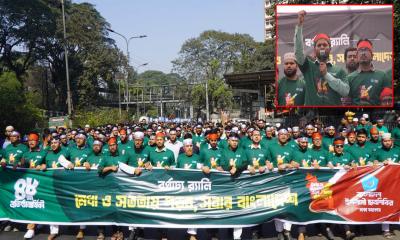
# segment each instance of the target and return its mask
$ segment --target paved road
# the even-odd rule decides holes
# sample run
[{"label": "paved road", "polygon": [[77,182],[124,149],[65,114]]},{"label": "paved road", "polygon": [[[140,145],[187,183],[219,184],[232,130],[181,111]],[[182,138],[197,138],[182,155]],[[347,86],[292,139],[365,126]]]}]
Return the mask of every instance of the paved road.
[{"label": "paved road", "polygon": [[[380,234],[380,225],[367,225],[363,236],[356,237],[355,240],[382,240],[386,239]],[[61,235],[56,239],[62,240],[66,240],[75,239],[75,235],[77,231],[78,227],[61,227],[60,230]],[[0,239],[9,240],[18,240],[23,239],[24,232],[0,232]],[[169,232],[169,236],[168,240],[175,240],[186,239],[184,233],[186,231],[172,230]],[[86,233],[85,240],[96,240],[96,229],[93,227],[88,227]],[[47,239],[48,227],[44,226],[33,239],[38,240]],[[316,233],[313,228],[308,229],[309,235],[306,239],[313,240],[322,240],[327,239],[324,237],[319,237]],[[392,228],[395,235],[392,239],[395,240],[400,240],[400,225],[394,226],[392,225],[391,230]],[[269,240],[276,239],[276,233],[272,231],[268,231],[264,238],[258,238],[264,240]],[[335,227],[334,231],[336,236],[336,240],[344,239],[342,235],[340,227]],[[106,232],[107,239],[110,239],[111,228],[107,227]],[[296,230],[293,230],[293,235],[295,235]],[[213,238],[211,239],[215,240],[218,238]],[[139,239],[145,240],[141,238]]]}]

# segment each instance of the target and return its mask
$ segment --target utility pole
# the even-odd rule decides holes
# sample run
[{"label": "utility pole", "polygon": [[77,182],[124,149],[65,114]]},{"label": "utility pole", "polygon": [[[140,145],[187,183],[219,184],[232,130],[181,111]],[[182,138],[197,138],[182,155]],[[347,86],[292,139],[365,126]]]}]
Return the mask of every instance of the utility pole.
[{"label": "utility pole", "polygon": [[66,71],[67,91],[67,101],[68,111],[69,127],[72,127],[72,118],[71,120],[72,114],[72,103],[71,94],[70,83],[69,74],[68,55],[67,42],[66,33],[65,14],[64,4],[64,0],[61,0],[62,10],[62,17],[63,27],[64,47],[64,51]]}]

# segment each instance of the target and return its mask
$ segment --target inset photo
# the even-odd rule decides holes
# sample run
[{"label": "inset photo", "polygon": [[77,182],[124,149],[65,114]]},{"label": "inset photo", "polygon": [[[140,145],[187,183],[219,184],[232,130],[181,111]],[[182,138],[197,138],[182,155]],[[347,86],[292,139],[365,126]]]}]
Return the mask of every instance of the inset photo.
[{"label": "inset photo", "polygon": [[344,108],[377,107],[393,107],[393,15],[393,5],[276,5],[276,100],[279,107],[340,107]]}]

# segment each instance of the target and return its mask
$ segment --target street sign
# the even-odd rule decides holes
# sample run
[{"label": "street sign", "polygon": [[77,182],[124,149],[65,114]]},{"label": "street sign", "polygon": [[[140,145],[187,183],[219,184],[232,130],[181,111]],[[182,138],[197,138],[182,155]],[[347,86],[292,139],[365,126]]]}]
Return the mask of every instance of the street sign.
[{"label": "street sign", "polygon": [[68,116],[58,116],[60,117],[55,117],[49,118],[49,128],[51,128],[62,127],[67,128],[68,124]]}]

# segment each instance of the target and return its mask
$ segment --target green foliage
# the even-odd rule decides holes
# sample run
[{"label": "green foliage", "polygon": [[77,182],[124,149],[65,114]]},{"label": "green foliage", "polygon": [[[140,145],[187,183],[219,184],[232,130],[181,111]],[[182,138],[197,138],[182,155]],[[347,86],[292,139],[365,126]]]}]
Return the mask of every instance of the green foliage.
[{"label": "green foliage", "polygon": [[34,101],[38,97],[33,94],[24,94],[21,83],[18,80],[15,73],[11,72],[3,72],[0,76],[0,101],[2,105],[0,109],[0,114],[1,118],[0,123],[0,129],[4,129],[8,125],[12,125],[19,131],[25,133],[34,128],[43,127],[45,124],[42,114],[42,110],[38,108],[34,105]]},{"label": "green foliage", "polygon": [[[209,79],[208,82],[209,108],[213,112],[217,112],[218,109],[226,110],[231,108],[233,104],[233,93],[231,88],[221,79]],[[200,110],[206,108],[206,103],[205,84],[200,84],[202,85],[197,85],[193,87],[192,91],[191,98],[194,108]]]},{"label": "green foliage", "polygon": [[120,123],[128,121],[128,116],[126,112],[127,111],[122,111],[122,114],[120,118],[119,115],[119,110],[114,108],[98,108],[90,111],[84,110],[77,110],[74,116],[74,117],[73,121],[74,127],[79,126],[83,126],[86,124],[88,124],[92,126],[97,126],[106,124],[111,123]]},{"label": "green foliage", "polygon": [[210,30],[201,33],[199,37],[188,39],[182,46],[178,58],[173,61],[173,71],[184,77],[190,82],[203,82],[207,79],[223,78],[223,74],[234,71],[239,72],[249,67],[252,70],[261,70],[265,68],[263,64],[252,62],[258,60],[262,57],[261,62],[273,61],[273,56],[268,55],[264,56],[259,55],[262,50],[257,50],[263,47],[263,45],[254,41],[252,37],[247,34],[241,34],[237,33],[233,34],[219,31]]},{"label": "green foliage", "polygon": [[24,86],[24,75],[30,68],[38,66],[49,68],[51,73],[50,80],[54,89],[49,90],[57,96],[52,98],[52,110],[66,111],[66,80],[64,50],[64,44],[68,50],[69,68],[73,105],[77,108],[84,108],[89,106],[101,104],[104,100],[99,94],[99,88],[115,92],[117,85],[114,81],[114,75],[122,69],[126,70],[133,76],[132,69],[128,67],[126,57],[116,48],[113,40],[108,37],[109,33],[107,29],[109,25],[96,9],[90,3],[73,3],[67,0],[65,1],[66,27],[67,37],[64,41],[61,8],[61,2],[53,0],[0,0],[0,71],[13,71]]}]

